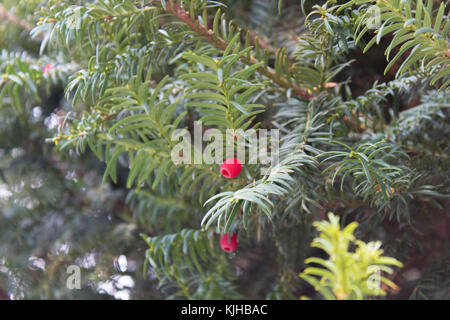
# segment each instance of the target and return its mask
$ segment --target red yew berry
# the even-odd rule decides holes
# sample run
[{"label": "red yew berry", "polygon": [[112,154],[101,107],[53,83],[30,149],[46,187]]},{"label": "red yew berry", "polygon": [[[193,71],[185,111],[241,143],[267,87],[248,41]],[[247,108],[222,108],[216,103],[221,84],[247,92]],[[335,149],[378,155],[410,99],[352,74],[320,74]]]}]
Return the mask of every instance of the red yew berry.
[{"label": "red yew berry", "polygon": [[42,71],[44,75],[48,73],[49,71],[53,69],[55,65],[51,63],[49,64],[48,64],[44,66]]},{"label": "red yew berry", "polygon": [[238,158],[227,158],[223,163],[220,168],[220,173],[226,178],[233,178],[237,177],[240,173],[242,169],[242,165]]},{"label": "red yew berry", "polygon": [[237,238],[237,234],[233,234],[228,240],[228,233],[225,233],[220,239],[220,245],[223,251],[228,252],[232,252],[236,250],[238,246]]}]

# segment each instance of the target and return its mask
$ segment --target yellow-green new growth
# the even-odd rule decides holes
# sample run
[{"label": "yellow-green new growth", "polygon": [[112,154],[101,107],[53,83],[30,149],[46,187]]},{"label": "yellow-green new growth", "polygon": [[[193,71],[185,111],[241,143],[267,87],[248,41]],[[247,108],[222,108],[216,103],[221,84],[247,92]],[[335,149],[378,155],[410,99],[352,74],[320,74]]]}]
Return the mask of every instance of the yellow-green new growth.
[{"label": "yellow-green new growth", "polygon": [[[393,269],[388,265],[401,267],[402,263],[392,257],[382,256],[381,241],[366,243],[355,238],[353,233],[358,224],[354,221],[341,230],[338,217],[329,212],[329,221],[314,222],[314,225],[321,234],[313,240],[311,246],[324,250],[330,257],[326,260],[321,258],[313,257],[304,260],[308,264],[316,264],[322,267],[309,267],[299,276],[309,283],[327,299],[363,299],[372,296],[381,296],[386,295],[385,286],[394,289],[398,288],[394,283],[382,275],[382,273],[393,274]],[[356,250],[350,251],[352,244],[356,245]]]}]

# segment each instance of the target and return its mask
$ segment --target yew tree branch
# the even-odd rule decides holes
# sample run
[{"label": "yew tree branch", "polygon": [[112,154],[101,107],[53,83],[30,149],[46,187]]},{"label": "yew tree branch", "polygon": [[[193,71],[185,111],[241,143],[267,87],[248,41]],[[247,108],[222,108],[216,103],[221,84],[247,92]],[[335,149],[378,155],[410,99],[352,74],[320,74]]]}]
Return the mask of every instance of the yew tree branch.
[{"label": "yew tree branch", "polygon": [[[192,20],[189,14],[175,2],[168,1],[166,4],[166,10],[188,25],[189,27],[199,35],[203,37],[212,45],[221,50],[225,50],[228,44],[226,41],[221,38],[214,35],[213,33],[203,26],[196,20]],[[294,94],[299,97],[310,100],[314,97],[309,92],[305,89],[300,87],[294,83],[290,83],[286,78],[277,76],[275,72],[261,66],[260,68],[256,69],[259,73],[265,76],[280,86],[286,89],[292,89]],[[253,65],[259,62],[256,58],[252,57],[242,56],[241,61],[249,65]]]}]

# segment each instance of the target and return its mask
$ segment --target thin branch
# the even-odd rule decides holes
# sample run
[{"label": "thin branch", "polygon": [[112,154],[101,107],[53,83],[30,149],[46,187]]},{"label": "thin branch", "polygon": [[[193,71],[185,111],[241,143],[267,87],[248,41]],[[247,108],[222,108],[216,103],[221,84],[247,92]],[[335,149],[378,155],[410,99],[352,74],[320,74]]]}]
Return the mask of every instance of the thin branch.
[{"label": "thin branch", "polygon": [[[195,32],[206,39],[212,45],[221,50],[225,50],[228,44],[226,41],[219,37],[216,37],[213,33],[203,26],[196,20],[192,20],[189,14],[175,2],[168,1],[166,4],[166,10],[168,11],[187,24]],[[293,89],[293,93],[297,96],[311,101],[313,97],[308,91],[289,81],[283,77],[278,77],[274,72],[263,67],[261,67],[256,70],[261,74],[272,80],[275,83],[286,89]],[[249,65],[253,65],[260,62],[253,57],[242,56],[240,60]]]}]

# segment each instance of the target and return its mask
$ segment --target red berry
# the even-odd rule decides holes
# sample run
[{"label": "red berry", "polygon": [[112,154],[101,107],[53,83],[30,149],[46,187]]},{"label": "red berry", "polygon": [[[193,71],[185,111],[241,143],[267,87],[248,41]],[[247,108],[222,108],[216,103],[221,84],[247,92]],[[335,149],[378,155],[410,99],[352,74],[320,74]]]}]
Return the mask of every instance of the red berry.
[{"label": "red berry", "polygon": [[237,238],[237,234],[233,234],[229,240],[228,237],[228,233],[225,233],[220,239],[220,245],[223,251],[227,252],[231,252],[235,251],[238,246]]},{"label": "red berry", "polygon": [[45,74],[47,73],[54,68],[54,64],[50,63],[51,64],[48,64],[44,66],[42,71],[44,75]]},{"label": "red berry", "polygon": [[242,169],[242,165],[238,158],[227,158],[223,163],[220,168],[220,173],[226,178],[233,178],[237,177],[240,173]]}]

